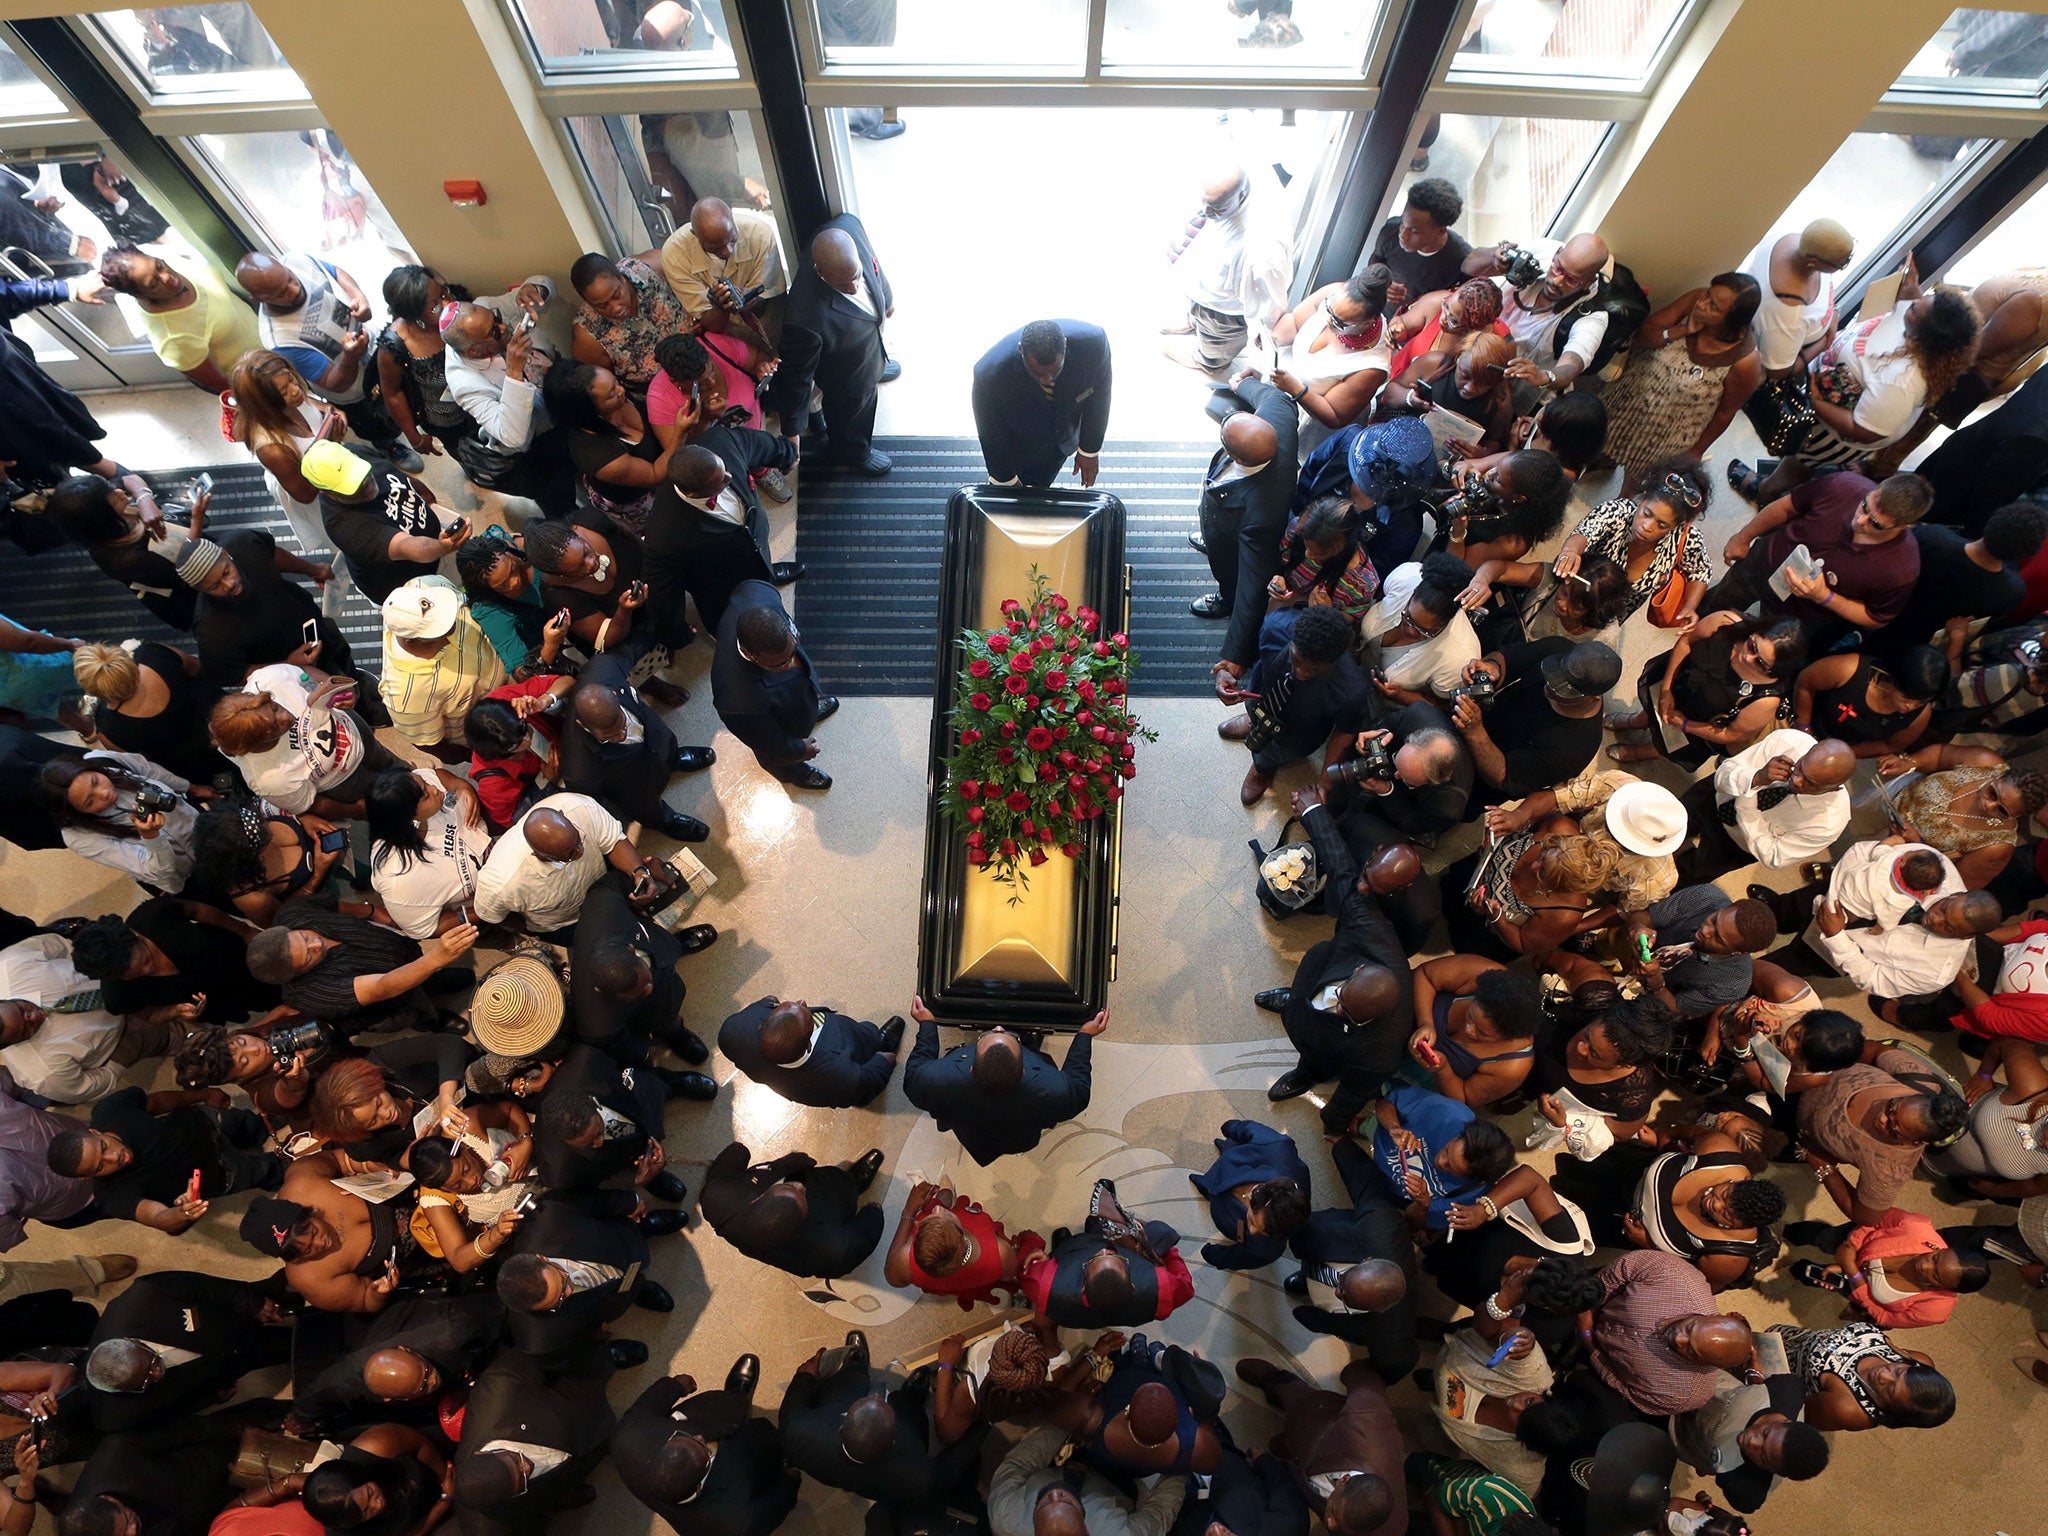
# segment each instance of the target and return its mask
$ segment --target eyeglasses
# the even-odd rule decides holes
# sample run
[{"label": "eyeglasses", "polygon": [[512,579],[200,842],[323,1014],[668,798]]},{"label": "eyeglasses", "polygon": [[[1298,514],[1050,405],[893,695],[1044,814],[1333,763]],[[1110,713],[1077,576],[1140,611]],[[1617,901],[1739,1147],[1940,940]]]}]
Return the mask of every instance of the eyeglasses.
[{"label": "eyeglasses", "polygon": [[1449,623],[1448,618],[1431,628],[1424,621],[1415,605],[1411,602],[1403,615],[1407,623],[1423,639],[1433,638],[1442,633]]},{"label": "eyeglasses", "polygon": [[1704,495],[1692,481],[1676,473],[1668,473],[1661,481],[1659,491],[1662,497],[1692,513],[1697,513],[1704,504]]}]

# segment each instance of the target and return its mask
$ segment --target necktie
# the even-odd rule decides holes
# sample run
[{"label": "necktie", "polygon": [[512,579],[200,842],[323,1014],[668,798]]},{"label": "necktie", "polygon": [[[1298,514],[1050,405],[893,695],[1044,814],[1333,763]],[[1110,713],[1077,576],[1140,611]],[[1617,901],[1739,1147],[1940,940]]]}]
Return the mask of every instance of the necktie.
[{"label": "necktie", "polygon": [[1780,784],[1767,787],[1757,793],[1757,803],[1759,811],[1767,813],[1783,802],[1792,791],[1789,786]]},{"label": "necktie", "polygon": [[47,1011],[58,1013],[78,1013],[100,1010],[103,1006],[103,991],[98,988],[90,988],[69,994],[48,1005]]},{"label": "necktie", "polygon": [[1738,824],[1737,806],[1733,800],[1717,801],[1716,808],[1717,820],[1724,826],[1734,829]]},{"label": "necktie", "polygon": [[1898,926],[1914,925],[1922,922],[1925,915],[1925,909],[1921,904],[1915,903],[1909,907],[1899,921]]},{"label": "necktie", "polygon": [[1208,216],[1205,206],[1191,216],[1182,233],[1170,244],[1168,260],[1170,265],[1175,264],[1205,226]]}]

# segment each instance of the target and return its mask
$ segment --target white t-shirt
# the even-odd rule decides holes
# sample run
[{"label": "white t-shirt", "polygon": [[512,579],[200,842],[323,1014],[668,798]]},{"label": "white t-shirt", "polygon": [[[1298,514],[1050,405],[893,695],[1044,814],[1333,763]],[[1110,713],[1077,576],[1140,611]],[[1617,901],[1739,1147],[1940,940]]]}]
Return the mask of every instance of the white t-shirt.
[{"label": "white t-shirt", "polygon": [[[1493,279],[1503,294],[1502,320],[1515,347],[1517,358],[1534,359],[1548,367],[1547,342],[1560,321],[1557,309],[1532,310],[1524,307],[1524,301],[1537,302],[1542,280],[1525,291],[1510,289],[1504,277]],[[1606,334],[1609,316],[1602,309],[1581,316],[1572,325],[1557,360],[1566,355],[1577,356],[1589,368]],[[1522,247],[1547,265],[1561,248],[1563,242],[1545,239],[1521,241]],[[1546,355],[1538,359],[1539,349]]]},{"label": "white t-shirt", "polygon": [[[524,913],[530,930],[542,934],[574,924],[589,889],[606,873],[609,851],[625,837],[622,825],[593,798],[575,793],[558,793],[537,804],[495,843],[477,878],[475,915],[480,923],[501,922],[514,913]],[[583,842],[580,857],[568,863],[550,863],[537,858],[525,839],[525,823],[534,811],[544,808],[561,813],[575,826]]]},{"label": "white t-shirt", "polygon": [[247,754],[234,759],[251,791],[285,811],[308,811],[320,795],[347,778],[362,762],[368,730],[360,719],[347,710],[320,708],[308,711],[312,682],[302,670],[289,663],[278,663],[252,670],[245,686],[248,691],[266,694],[293,714],[296,721],[276,745],[264,752]]},{"label": "white t-shirt", "polygon": [[[426,852],[412,857],[401,871],[399,854],[387,845],[379,845],[372,860],[372,885],[398,931],[422,942],[433,937],[444,909],[455,903],[474,904],[477,877],[489,850],[489,835],[463,825],[459,801],[452,807],[446,804],[430,818],[424,832]],[[414,771],[424,787],[439,790],[440,782],[430,770]]]},{"label": "white t-shirt", "polygon": [[1999,976],[1995,989],[1999,993],[2048,994],[2048,933],[2039,933],[2006,946]]},{"label": "white t-shirt", "polygon": [[1814,358],[1809,371],[1815,375],[1839,366],[1862,381],[1862,391],[1852,415],[1857,426],[1888,442],[1905,432],[1919,414],[1926,395],[1925,379],[1906,349],[1905,308],[1899,308],[1873,321],[1864,321],[1838,334],[1828,348]]},{"label": "white t-shirt", "polygon": [[[1381,651],[1379,663],[1391,684],[1413,691],[1433,693],[1443,699],[1462,682],[1465,667],[1481,656],[1481,646],[1465,612],[1460,608],[1440,632],[1425,641]],[[1361,639],[1372,642],[1401,623],[1421,578],[1421,563],[1409,562],[1388,573],[1380,600],[1360,619]]]},{"label": "white t-shirt", "polygon": [[1761,288],[1761,303],[1752,324],[1760,362],[1765,370],[1781,371],[1793,365],[1804,347],[1822,338],[1835,317],[1833,275],[1820,273],[1816,297],[1811,303],[1795,302],[1776,297],[1770,271],[1774,241],[1767,241],[1748,271]]}]

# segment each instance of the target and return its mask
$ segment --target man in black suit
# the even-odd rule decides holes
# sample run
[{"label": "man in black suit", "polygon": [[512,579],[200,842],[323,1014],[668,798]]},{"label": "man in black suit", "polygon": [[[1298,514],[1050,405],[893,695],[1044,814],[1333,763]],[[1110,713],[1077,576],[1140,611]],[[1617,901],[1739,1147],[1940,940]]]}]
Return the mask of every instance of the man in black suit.
[{"label": "man in black suit", "polygon": [[796,1504],[802,1478],[784,1464],[780,1432],[768,1419],[750,1414],[760,1367],[758,1357],[748,1353],[734,1363],[723,1389],[699,1392],[690,1376],[666,1377],[650,1385],[625,1413],[612,1437],[611,1457],[628,1491],[683,1536],[767,1536],[783,1523]]},{"label": "man in black suit", "polygon": [[741,1071],[794,1103],[822,1108],[855,1108],[867,1106],[886,1090],[905,1029],[905,1020],[894,1016],[882,1027],[797,1000],[784,1001],[770,995],[729,1016],[720,1029],[717,1046]]},{"label": "man in black suit", "polygon": [[1041,1317],[1059,1327],[1139,1329],[1164,1319],[1195,1296],[1193,1278],[1178,1250],[1178,1230],[1163,1221],[1138,1221],[1122,1209],[1111,1180],[1099,1179],[1091,1192],[1087,1222],[1079,1233],[1056,1229],[1047,1248],[1026,1261],[1017,1289]]},{"label": "man in black suit", "polygon": [[796,452],[787,439],[745,427],[714,424],[671,455],[667,480],[657,488],[642,538],[649,598],[645,607],[663,640],[678,649],[694,638],[686,618],[685,598],[694,599],[702,624],[715,635],[735,587],[751,579],[787,586],[804,575],[801,564],[771,560],[769,521],[750,479],[757,470],[793,470]]},{"label": "man in black suit", "polygon": [[510,1536],[513,1532],[542,1531],[555,1512],[588,1504],[596,1497],[587,1477],[601,1459],[617,1419],[605,1398],[601,1379],[566,1376],[549,1379],[534,1360],[513,1350],[502,1351],[478,1378],[466,1401],[461,1436],[453,1461],[453,1493],[457,1525],[464,1536]]},{"label": "man in black suit", "polygon": [[1063,1066],[1055,1066],[1049,1056],[1000,1025],[981,1031],[973,1041],[941,1054],[937,1021],[918,996],[911,1010],[920,1030],[904,1074],[905,1095],[914,1106],[934,1116],[942,1131],[950,1131],[981,1167],[1004,1155],[1031,1152],[1049,1129],[1084,1112],[1091,1098],[1092,1038],[1106,1030],[1106,1009],[1080,1029],[1069,1043]]},{"label": "man in black suit", "polygon": [[1238,383],[1234,396],[1241,405],[1221,423],[1221,446],[1211,460],[1199,504],[1199,545],[1207,559],[1218,589],[1193,600],[1190,610],[1198,617],[1230,620],[1220,651],[1219,669],[1241,678],[1257,658],[1259,630],[1268,607],[1267,585],[1277,572],[1298,471],[1297,405],[1284,391],[1255,377]]},{"label": "man in black suit", "polygon": [[559,787],[591,796],[625,823],[639,822],[647,829],[683,843],[707,840],[710,828],[700,819],[672,810],[662,796],[671,775],[708,769],[716,758],[711,747],[681,747],[660,714],[647,705],[629,684],[585,679],[571,694],[571,717],[562,730],[559,746],[561,771]]},{"label": "man in black suit", "polygon": [[1318,1084],[1336,1078],[1339,1086],[1321,1113],[1326,1130],[1341,1135],[1399,1066],[1414,1027],[1409,952],[1369,887],[1362,890],[1354,862],[1319,795],[1313,789],[1296,792],[1295,803],[1329,877],[1324,900],[1337,922],[1336,934],[1304,953],[1291,986],[1260,991],[1254,999],[1258,1007],[1281,1015],[1288,1036],[1301,1055],[1297,1065],[1268,1088],[1269,1099],[1276,1102],[1302,1095]]},{"label": "man in black suit", "polygon": [[1107,426],[1111,394],[1111,359],[1105,331],[1080,321],[1033,321],[996,344],[974,367],[972,405],[989,480],[996,485],[1051,486],[1070,455],[1082,487],[1094,485]]},{"label": "man in black suit", "polygon": [[85,1373],[93,1426],[102,1434],[128,1430],[209,1408],[245,1374],[289,1359],[293,1335],[290,1319],[250,1284],[196,1272],[170,1271],[140,1276],[126,1291],[108,1302],[92,1335]]},{"label": "man in black suit", "polygon": [[1233,1446],[1226,1449],[1221,1466],[1209,1477],[1206,1498],[1187,1497],[1168,1536],[1207,1536],[1207,1532],[1218,1526],[1236,1536],[1298,1536],[1311,1529],[1309,1509],[1288,1467],[1275,1456],[1262,1454],[1254,1460]]},{"label": "man in black suit", "polygon": [[[657,1199],[679,1204],[688,1197],[682,1179],[666,1169],[662,1142],[667,1094],[659,1077],[643,1068],[622,1068],[614,1058],[587,1045],[576,1044],[554,1068],[534,1103],[534,1170],[547,1190],[565,1196],[617,1186],[639,1188]],[[681,1212],[650,1213],[641,1224],[650,1236],[681,1229]]]},{"label": "man in black suit", "polygon": [[812,763],[821,748],[810,732],[839,709],[839,699],[825,692],[773,585],[752,579],[739,584],[719,624],[712,673],[713,703],[722,723],[752,749],[761,766],[783,782],[806,789],[829,789],[832,778]]},{"label": "man in black suit", "polygon": [[1336,1142],[1332,1156],[1353,1202],[1352,1209],[1331,1208],[1312,1212],[1307,1223],[1290,1236],[1289,1246],[1303,1267],[1285,1277],[1284,1290],[1297,1301],[1293,1316],[1307,1331],[1333,1335],[1369,1357],[1376,1371],[1390,1385],[1412,1372],[1419,1359],[1419,1338],[1412,1294],[1416,1275],[1415,1249],[1402,1208],[1393,1201],[1368,1152],[1353,1138],[1343,1137]]},{"label": "man in black suit", "polygon": [[1385,793],[1358,788],[1340,819],[1345,840],[1360,858],[1392,841],[1431,845],[1466,818],[1476,779],[1472,754],[1444,711],[1428,701],[1417,701],[1384,716],[1379,726],[1359,732],[1358,743],[1362,749],[1375,738],[1383,738],[1392,760],[1393,776]]},{"label": "man in black suit", "polygon": [[715,1232],[748,1256],[801,1277],[830,1279],[848,1274],[868,1257],[881,1240],[885,1220],[879,1203],[861,1207],[858,1201],[880,1171],[883,1154],[874,1148],[853,1164],[822,1166],[803,1152],[791,1152],[769,1163],[750,1166],[750,1150],[737,1140],[718,1155],[706,1172],[699,1209]]},{"label": "man in black suit", "polygon": [[822,1347],[799,1368],[785,1390],[779,1415],[785,1456],[791,1467],[821,1483],[891,1507],[938,1508],[976,1472],[985,1424],[934,1455],[930,1448],[928,1389],[909,1383],[884,1394],[872,1380],[866,1338],[857,1331],[848,1334],[844,1348],[829,1353]]},{"label": "man in black suit", "polygon": [[[634,910],[623,882],[607,877],[590,888],[576,923],[571,948],[571,1012],[577,1037],[631,1068],[645,1065],[651,1047],[665,1045],[692,1066],[708,1061],[710,1045],[680,1022],[686,987],[676,968],[680,959],[705,947],[717,934],[710,924],[692,925],[674,934]],[[675,1097],[703,1101],[715,1096],[715,1083],[702,1073],[653,1068]]]},{"label": "man in black suit", "polygon": [[495,1296],[487,1292],[457,1297],[407,1295],[374,1317],[359,1344],[302,1383],[295,1380],[291,1414],[297,1432],[343,1430],[394,1420],[419,1427],[433,1422],[442,1392],[463,1387],[496,1353],[504,1332],[505,1310]]},{"label": "man in black suit", "polygon": [[80,1474],[56,1528],[61,1536],[204,1536],[229,1500],[231,1474],[240,1446],[244,1414],[183,1415],[141,1428],[109,1435],[98,1442]]},{"label": "man in black suit", "polygon": [[[888,358],[882,335],[884,321],[893,315],[893,292],[859,218],[844,212],[827,222],[811,240],[809,265],[794,276],[787,320],[818,337],[820,346],[813,378],[800,378],[790,396],[807,401],[813,379],[822,397],[822,415],[827,435],[823,463],[868,476],[886,475],[893,466],[889,457],[872,447],[878,386],[900,375],[900,365]],[[801,430],[787,420],[783,422],[784,431]]]},{"label": "man in black suit", "polygon": [[545,1371],[600,1376],[645,1362],[648,1346],[636,1340],[604,1340],[605,1326],[635,1307],[664,1314],[674,1310],[674,1298],[647,1274],[649,1250],[646,1236],[632,1216],[639,1203],[631,1192],[598,1192],[614,1196],[608,1211],[595,1211],[596,1198],[574,1201],[548,1196],[505,1245],[510,1252],[498,1273],[495,1291],[506,1308],[511,1347],[531,1356]]}]

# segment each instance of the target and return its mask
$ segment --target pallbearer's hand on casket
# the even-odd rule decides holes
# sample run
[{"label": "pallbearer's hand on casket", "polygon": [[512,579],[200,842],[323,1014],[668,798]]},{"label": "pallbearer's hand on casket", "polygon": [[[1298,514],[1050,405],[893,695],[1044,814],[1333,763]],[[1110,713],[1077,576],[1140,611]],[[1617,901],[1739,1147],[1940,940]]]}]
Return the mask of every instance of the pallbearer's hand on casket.
[{"label": "pallbearer's hand on casket", "polygon": [[1081,1035],[1096,1036],[1106,1031],[1107,1025],[1107,1012],[1105,1007],[1078,1031]]}]

